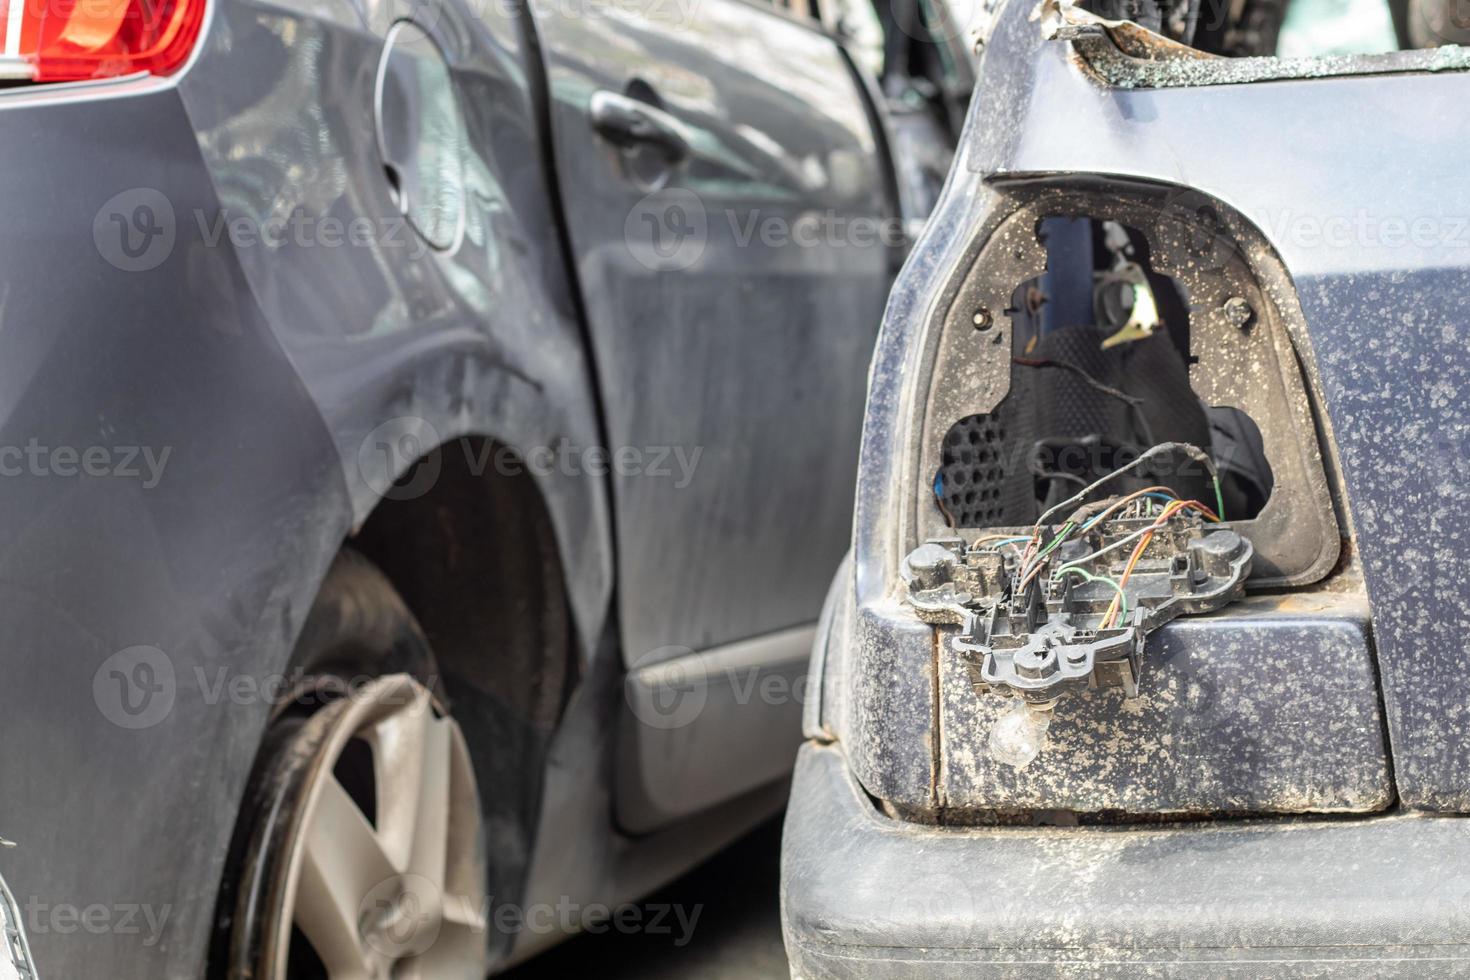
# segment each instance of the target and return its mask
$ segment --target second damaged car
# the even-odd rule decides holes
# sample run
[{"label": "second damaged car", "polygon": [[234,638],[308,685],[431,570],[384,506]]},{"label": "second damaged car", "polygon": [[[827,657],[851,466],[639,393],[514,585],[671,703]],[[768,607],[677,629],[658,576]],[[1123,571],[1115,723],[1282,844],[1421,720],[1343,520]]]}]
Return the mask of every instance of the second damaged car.
[{"label": "second damaged car", "polygon": [[871,374],[851,557],[835,578],[814,652],[812,691],[783,850],[783,923],[795,977],[1439,975],[1466,966],[1470,896],[1470,785],[1464,553],[1470,253],[1454,211],[1465,144],[1466,53],[1458,48],[1291,58],[1273,56],[1285,5],[1173,3],[1154,15],[1049,2],[1003,4],[985,37],[979,79],[959,157],[934,217],[894,287]]}]

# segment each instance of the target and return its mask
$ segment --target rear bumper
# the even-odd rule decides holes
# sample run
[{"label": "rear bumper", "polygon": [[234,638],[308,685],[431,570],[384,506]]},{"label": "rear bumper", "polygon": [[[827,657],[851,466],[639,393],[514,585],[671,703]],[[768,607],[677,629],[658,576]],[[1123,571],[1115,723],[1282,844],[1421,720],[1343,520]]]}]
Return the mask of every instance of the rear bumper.
[{"label": "rear bumper", "polygon": [[1070,976],[1314,976],[1353,977],[1470,975],[1470,823],[1463,818],[1404,816],[1343,820],[1234,822],[1177,829],[1093,828],[940,829],[891,820],[878,812],[851,775],[839,747],[808,744],[800,752],[783,842],[781,918],[794,976],[814,980],[833,978],[922,978]]},{"label": "rear bumper", "polygon": [[38,980],[30,952],[24,924],[18,905],[4,880],[0,877],[0,980]]}]

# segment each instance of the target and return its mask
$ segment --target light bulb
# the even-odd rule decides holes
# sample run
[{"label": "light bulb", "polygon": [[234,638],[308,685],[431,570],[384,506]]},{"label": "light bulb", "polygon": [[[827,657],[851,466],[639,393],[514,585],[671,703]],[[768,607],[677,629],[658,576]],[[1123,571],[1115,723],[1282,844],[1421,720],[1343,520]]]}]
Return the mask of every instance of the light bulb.
[{"label": "light bulb", "polygon": [[995,761],[1020,769],[1026,767],[1036,758],[1044,746],[1052,715],[1051,705],[1036,706],[1017,698],[1013,705],[998,718],[991,730],[988,739],[988,753]]}]

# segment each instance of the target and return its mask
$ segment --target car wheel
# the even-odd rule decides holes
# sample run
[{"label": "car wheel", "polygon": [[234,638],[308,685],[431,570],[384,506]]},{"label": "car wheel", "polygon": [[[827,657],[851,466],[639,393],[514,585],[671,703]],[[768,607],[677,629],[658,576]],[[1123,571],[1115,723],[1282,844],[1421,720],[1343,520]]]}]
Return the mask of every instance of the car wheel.
[{"label": "car wheel", "polygon": [[441,700],[433,695],[433,660],[421,631],[387,580],[362,557],[347,553],[335,564],[308,618],[295,658],[303,672],[294,699],[276,713],[257,760],[222,904],[228,927],[225,975],[235,980],[430,980],[484,977],[487,969],[484,918],[485,869],[478,793],[465,739]]}]

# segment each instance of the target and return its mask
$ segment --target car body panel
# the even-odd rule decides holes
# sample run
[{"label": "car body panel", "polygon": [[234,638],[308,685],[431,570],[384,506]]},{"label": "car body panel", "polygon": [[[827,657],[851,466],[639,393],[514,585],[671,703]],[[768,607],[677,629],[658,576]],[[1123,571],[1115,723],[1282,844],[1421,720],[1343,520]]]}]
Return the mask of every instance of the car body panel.
[{"label": "car body panel", "polygon": [[1413,814],[1362,821],[1257,821],[1136,828],[1082,827],[921,828],[877,812],[844,763],[841,746],[808,744],[798,759],[796,783],[814,791],[794,797],[783,831],[783,929],[794,976],[826,980],[1088,977],[1416,977],[1462,975],[1468,956],[1465,857],[1470,838],[1462,819]]},{"label": "car body panel", "polygon": [[[223,3],[199,62],[178,86],[221,205],[202,219],[211,234],[221,216],[250,230],[299,213],[312,220],[367,218],[378,231],[365,246],[327,246],[292,229],[277,247],[264,241],[236,250],[252,290],[332,433],[353,503],[353,523],[361,524],[377,501],[415,458],[392,440],[394,419],[412,419],[411,442],[421,453],[464,434],[485,435],[526,452],[566,441],[580,448],[599,444],[597,407],[554,226],[550,189],[541,165],[529,77],[536,61],[520,39],[516,9],[498,4],[476,13],[451,1],[426,5],[423,19],[449,60],[465,125],[465,225],[463,240],[451,253],[428,248],[399,218],[380,155],[372,109],[384,36],[396,11],[337,2],[324,18],[318,4]],[[611,592],[610,520],[603,481],[550,467],[539,478],[558,533],[584,655],[591,651]]]},{"label": "car body panel", "polygon": [[[614,460],[611,495],[618,540],[618,615],[629,678],[619,731],[616,818],[629,833],[644,834],[768,784],[798,744],[800,657],[789,639],[811,628],[833,565],[847,545],[864,376],[897,250],[880,232],[895,213],[881,128],[838,41],[812,24],[756,2],[716,0],[692,5],[656,4],[605,20],[549,5],[536,9],[536,29],[546,58],[554,154]],[[687,160],[604,131],[594,101],[621,99],[652,109],[688,149]],[[802,545],[767,531],[792,505],[791,487],[801,487]],[[661,458],[673,479],[653,479],[631,460]],[[759,696],[774,683],[784,694]]]},{"label": "car body panel", "polygon": [[[1380,707],[1366,605],[1358,596],[1325,593],[1299,597],[1258,596],[1214,615],[1176,618],[1148,638],[1148,676],[1139,697],[1126,703],[1119,688],[1098,691],[1059,711],[1048,734],[1048,747],[1031,765],[1019,770],[993,760],[982,740],[1006,705],[1000,698],[976,698],[968,673],[953,657],[940,661],[941,713],[938,803],[945,808],[1062,809],[1080,813],[1260,813],[1269,812],[1362,813],[1382,810],[1395,799]],[[1313,669],[1282,673],[1275,666],[1283,649]]]},{"label": "car body panel", "polygon": [[[329,430],[274,335],[229,247],[206,247],[193,223],[179,223],[171,254],[151,273],[126,271],[103,258],[114,228],[104,222],[94,243],[94,222],[110,197],[134,188],[165,188],[176,213],[218,208],[192,127],[174,87],[141,83],[72,104],[8,93],[0,102],[9,162],[0,179],[6,200],[48,203],[13,211],[4,243],[4,326],[0,336],[0,443],[110,450],[114,475],[97,478],[28,472],[6,475],[0,520],[0,627],[11,653],[0,692],[8,749],[0,758],[0,822],[17,847],[4,853],[4,874],[20,896],[39,970],[61,975],[153,979],[197,975],[206,948],[217,880],[267,706],[209,703],[216,679],[281,672],[317,582],[350,526],[349,502]],[[151,907],[164,923],[150,946],[139,932],[57,931],[51,909]],[[124,447],[135,447],[133,467],[144,473],[142,446],[160,462],[156,478],[125,476]],[[105,180],[96,172],[94,152],[108,158]]]},{"label": "car body panel", "polygon": [[[845,223],[879,224],[897,208],[888,198],[881,142],[858,78],[831,36],[772,7],[740,0],[709,0],[692,5],[656,4],[613,22],[547,6],[536,18],[548,64],[556,158],[579,281],[583,283],[611,445],[642,449],[651,440],[697,463],[688,481],[613,475],[619,551],[619,612],[628,664],[645,665],[812,622],[847,537],[864,377],[892,269],[893,251],[879,238],[860,243]],[[653,100],[686,131],[691,157],[671,167],[620,149],[594,129],[588,111],[596,91]],[[802,549],[760,530],[793,505],[787,487],[804,486]],[[676,541],[659,532],[671,523],[690,530]]]},{"label": "car body panel", "polygon": [[[151,980],[200,977],[206,969],[222,872],[251,764],[289,667],[296,636],[335,554],[391,502],[426,492],[431,449],[473,435],[520,454],[607,445],[595,372],[559,227],[553,174],[544,153],[542,63],[532,27],[518,6],[218,0],[189,69],[171,79],[134,78],[0,92],[8,228],[0,247],[0,632],[8,646],[0,702],[8,736],[0,764],[0,832],[19,846],[0,852],[0,872],[16,891],[42,975]],[[523,735],[538,740],[533,796],[495,812],[497,899],[574,896],[582,903],[632,899],[703,857],[780,805],[783,774],[696,818],[634,841],[613,826],[613,739],[624,701],[622,644],[613,615],[614,536],[609,481],[599,472],[526,466],[555,538],[546,562],[564,569],[572,686],[549,693],[557,714],[550,729],[489,697],[458,706],[501,740],[477,752],[519,750]],[[410,13],[428,36],[407,63],[449,70],[463,132],[438,135],[462,146],[464,221],[449,249],[429,249],[402,228],[382,145],[429,124],[427,90],[385,93],[383,39]],[[808,543],[800,588],[774,575],[750,586],[777,599],[794,626],[815,618],[824,568],[841,551],[845,510],[816,508],[794,540]],[[823,492],[848,493],[862,387],[860,368],[811,407]],[[872,321],[822,334],[848,369],[863,362],[891,267],[880,282],[844,275],[851,311]],[[116,473],[25,472],[29,444],[106,452]],[[864,202],[881,202],[888,186],[874,138],[849,130]],[[487,936],[499,963],[524,956],[558,937],[528,933]],[[734,459],[749,446],[705,417],[705,450]],[[69,913],[99,906],[128,919],[128,928],[72,928]],[[698,576],[713,565],[700,551],[656,570],[660,582]],[[317,238],[265,240],[262,230],[297,215]],[[717,310],[709,327],[739,337],[740,310]],[[839,46],[793,23],[783,29],[817,39],[850,81]],[[452,180],[443,157],[407,181]],[[365,241],[337,237],[356,218],[372,226]],[[624,30],[609,15],[600,38],[615,45]],[[483,659],[494,664],[500,635],[490,630]],[[563,834],[575,834],[577,863],[568,864]],[[794,734],[799,702],[781,708]],[[864,104],[857,85],[842,112]]]}]

